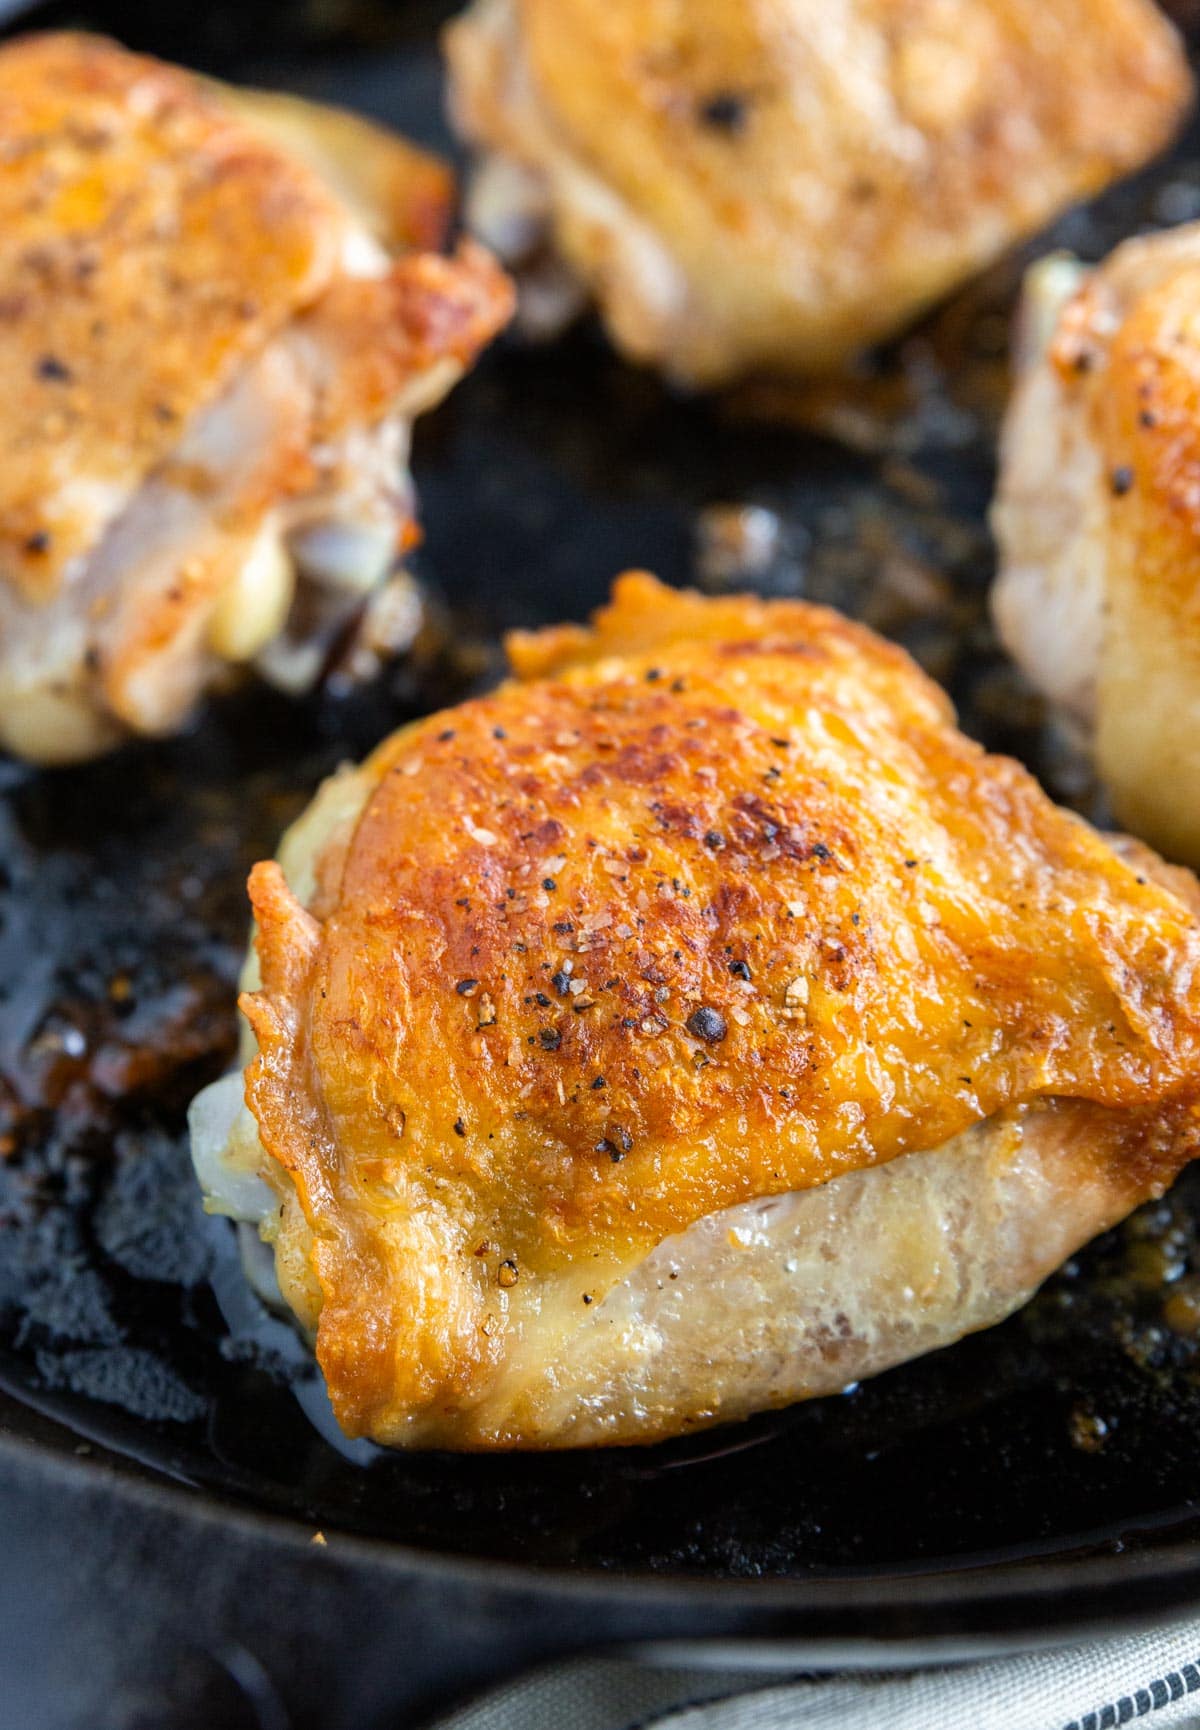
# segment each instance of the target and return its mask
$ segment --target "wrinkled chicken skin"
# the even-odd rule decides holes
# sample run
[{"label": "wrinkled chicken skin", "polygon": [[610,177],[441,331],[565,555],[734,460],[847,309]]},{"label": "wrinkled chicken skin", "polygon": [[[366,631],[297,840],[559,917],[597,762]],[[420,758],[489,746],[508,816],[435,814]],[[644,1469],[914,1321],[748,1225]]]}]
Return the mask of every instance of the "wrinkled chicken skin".
[{"label": "wrinkled chicken skin", "polygon": [[243,1006],[255,1033],[241,1114],[213,1131],[233,1077],[196,1106],[196,1161],[216,1207],[263,1221],[285,1299],[310,1331],[342,1426],[387,1444],[479,1448],[647,1441],[833,1389],[1006,1315],[1078,1244],[1166,1186],[1197,1150],[1200,1127],[1200,929],[1194,880],[1134,846],[1126,859],[1077,818],[1056,809],[1016,763],[989,756],[955,730],[949,702],[901,652],[827,610],[799,603],[703,600],[631,574],[595,622],[513,639],[515,678],[495,692],[407,728],[329,784],[251,884],[259,937]]},{"label": "wrinkled chicken skin", "polygon": [[1046,260],[1031,272],[1025,289],[1023,363],[1003,431],[1001,477],[993,519],[1000,550],[1000,573],[992,602],[1003,641],[1039,688],[1078,717],[1094,736],[1097,765],[1120,821],[1175,858],[1200,862],[1200,227],[1192,225],[1125,243],[1093,271],[1063,257]]},{"label": "wrinkled chicken skin", "polygon": [[[606,0],[478,0],[446,32],[453,112],[462,132],[485,156],[472,201],[475,230],[512,262],[536,257],[548,241],[600,307],[618,348],[691,384],[716,385],[748,371],[818,372],[897,330],[947,290],[1068,206],[1150,159],[1170,138],[1189,96],[1189,78],[1175,31],[1148,0],[816,0]],[[545,270],[538,263],[529,275],[529,322],[546,317]]]},{"label": "wrinkled chicken skin", "polygon": [[451,259],[417,252],[393,260],[384,246],[404,237],[436,239],[447,220],[450,182],[442,167],[380,134],[350,202],[348,130],[363,151],[374,129],[318,109],[306,159],[275,141],[301,128],[306,105],[247,95],[226,100],[219,88],[95,38],[63,34],[22,39],[0,49],[0,743],[38,761],[88,757],[130,732],[170,732],[226,666],[272,653],[283,682],[304,684],[318,671],[327,645],[298,645],[287,668],[274,642],[285,629],[298,581],[324,599],[307,611],[343,621],[386,574],[413,532],[406,460],[409,421],[439,398],[509,314],[507,279],[479,247]]}]

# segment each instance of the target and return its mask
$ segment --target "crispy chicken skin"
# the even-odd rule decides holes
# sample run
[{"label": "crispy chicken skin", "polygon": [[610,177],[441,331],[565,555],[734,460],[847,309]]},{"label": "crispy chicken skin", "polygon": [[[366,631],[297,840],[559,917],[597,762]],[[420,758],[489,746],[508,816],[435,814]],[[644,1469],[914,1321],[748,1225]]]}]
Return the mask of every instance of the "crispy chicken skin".
[{"label": "crispy chicken skin", "polygon": [[243,116],[258,131],[268,133],[280,147],[312,168],[368,232],[388,250],[435,250],[444,245],[455,195],[453,175],[447,164],[400,137],[351,112],[282,93],[217,84],[214,88],[225,107]]},{"label": "crispy chicken skin", "polygon": [[1094,271],[1065,258],[1048,259],[1030,273],[1024,298],[1024,361],[1003,431],[1001,479],[993,519],[1002,558],[993,604],[1002,639],[1038,686],[1077,715],[1094,734],[1098,767],[1120,821],[1175,858],[1200,862],[1200,224],[1126,242]]},{"label": "crispy chicken skin", "polygon": [[[450,180],[440,165],[357,121],[275,98],[236,96],[95,37],[64,34],[25,38],[0,48],[0,741],[33,759],[62,760],[94,754],[128,731],[169,732],[226,664],[256,658],[284,628],[298,579],[358,605],[412,533],[405,460],[408,420],[439,397],[508,314],[509,288],[499,268],[477,247],[450,259],[422,252],[391,259],[388,245],[438,241],[449,211]],[[307,149],[289,148],[310,117]]]},{"label": "crispy chicken skin", "polygon": [[1200,1136],[1200,929],[1194,880],[1134,846],[1128,860],[1080,820],[1055,808],[1018,764],[989,756],[955,730],[950,703],[900,651],[830,611],[800,603],[703,599],[628,574],[596,622],[512,639],[514,678],[493,693],[407,728],[329,784],[250,885],[259,932],[243,1007],[253,1029],[242,1112],[213,1130],[223,1083],[196,1105],[196,1161],[218,1207],[264,1221],[284,1298],[312,1333],[340,1424],[386,1444],[477,1448],[649,1441],[840,1386],[1008,1314],[1078,1244],[1169,1184]]},{"label": "crispy chicken skin", "polygon": [[897,330],[932,301],[1064,208],[1146,161],[1167,143],[1189,98],[1189,77],[1174,29],[1147,0],[782,0],[479,0],[446,31],[454,114],[465,137],[486,154],[473,202],[477,231],[515,261],[548,239],[600,306],[618,348],[691,384],[715,385],[750,370],[819,371]]}]

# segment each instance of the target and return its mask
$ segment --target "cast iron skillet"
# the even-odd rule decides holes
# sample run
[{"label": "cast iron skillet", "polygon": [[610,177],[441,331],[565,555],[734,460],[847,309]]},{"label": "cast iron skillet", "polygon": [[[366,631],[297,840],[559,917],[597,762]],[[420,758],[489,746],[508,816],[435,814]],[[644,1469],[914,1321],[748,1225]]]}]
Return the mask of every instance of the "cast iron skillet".
[{"label": "cast iron skillet", "polygon": [[[419,434],[415,459],[427,534],[418,569],[440,600],[421,650],[370,684],[294,705],[258,692],[225,700],[186,738],[57,775],[0,764],[0,1376],[5,1538],[0,1576],[0,1726],[50,1724],[221,1723],[382,1725],[537,1655],[600,1642],[730,1636],[853,1660],[1011,1645],[1190,1602],[1200,1578],[1200,1178],[1079,1255],[1011,1322],[842,1396],[657,1449],[477,1460],[428,1453],[354,1463],[319,1438],[295,1402],[296,1352],[226,1326],[210,1288],[236,1279],[229,1228],[199,1215],[181,1127],[187,1098],[231,1059],[233,983],[245,934],[244,876],[326,772],[411,714],[450,702],[494,671],[499,630],[586,613],[624,565],[718,588],[730,581],[834,602],[903,641],[951,690],[972,733],[1029,761],[1057,796],[1103,819],[1083,762],[996,652],[982,609],[992,565],[985,523],[1016,262],[974,287],[842,390],[745,392],[721,403],[685,400],[619,363],[589,327],[542,354],[503,342]],[[434,7],[339,13],[276,5],[207,8],[196,18],[121,5],[40,9],[37,20],[84,22],[208,69],[343,100],[444,147]],[[1137,227],[1200,214],[1195,137],[1169,163],[1062,225],[1056,239],[1094,257]],[[748,574],[725,554],[730,506],[770,512],[769,549]]]}]

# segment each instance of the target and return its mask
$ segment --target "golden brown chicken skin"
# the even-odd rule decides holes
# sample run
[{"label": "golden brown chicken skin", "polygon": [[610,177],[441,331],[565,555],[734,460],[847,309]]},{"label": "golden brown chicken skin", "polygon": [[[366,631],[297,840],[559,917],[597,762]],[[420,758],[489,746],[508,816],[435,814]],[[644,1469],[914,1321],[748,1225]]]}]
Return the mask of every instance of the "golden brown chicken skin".
[{"label": "golden brown chicken skin", "polygon": [[[1173,27],[1145,0],[788,0],[607,0],[478,0],[446,33],[455,117],[488,162],[473,199],[477,230],[515,261],[550,242],[599,305],[619,348],[688,382],[713,385],[750,370],[819,371],[900,328],[933,300],[1066,207],[1151,158],[1170,138],[1189,96],[1189,76]],[[535,276],[528,304],[541,316]]]},{"label": "golden brown chicken skin", "polygon": [[170,732],[225,665],[255,659],[283,632],[298,582],[331,598],[324,615],[359,604],[413,533],[405,457],[408,421],[442,393],[507,316],[510,294],[501,272],[478,248],[451,258],[387,250],[410,240],[438,242],[448,215],[451,184],[443,167],[358,121],[271,98],[236,96],[97,38],[65,34],[19,39],[0,48],[0,741],[35,759],[86,757],[128,732]]},{"label": "golden brown chicken skin", "polygon": [[1200,930],[1194,881],[1135,848],[1127,859],[1076,817],[1056,809],[1016,763],[989,756],[955,730],[949,702],[901,652],[831,612],[804,604],[706,600],[631,574],[589,631],[573,627],[512,640],[515,678],[495,692],[407,728],[325,788],[273,863],[253,871],[259,976],[242,1002],[258,1044],[245,1078],[247,1111],[218,1132],[225,1177],[213,1177],[211,1103],[198,1102],[196,1158],[217,1205],[253,1218],[253,1205],[220,1199],[222,1181],[257,1184],[284,1298],[309,1329],[342,1427],[394,1445],[533,1446],[653,1439],[836,1387],[1007,1314],[1079,1243],[1167,1185],[1200,1144]]},{"label": "golden brown chicken skin", "polygon": [[1128,241],[1091,271],[1064,257],[1044,261],[1030,276],[1025,296],[1026,354],[1004,429],[1000,489],[993,517],[1002,557],[993,607],[1005,642],[1040,688],[1076,715],[1094,737],[1098,767],[1121,822],[1180,860],[1200,864],[1200,301],[1200,224]]}]

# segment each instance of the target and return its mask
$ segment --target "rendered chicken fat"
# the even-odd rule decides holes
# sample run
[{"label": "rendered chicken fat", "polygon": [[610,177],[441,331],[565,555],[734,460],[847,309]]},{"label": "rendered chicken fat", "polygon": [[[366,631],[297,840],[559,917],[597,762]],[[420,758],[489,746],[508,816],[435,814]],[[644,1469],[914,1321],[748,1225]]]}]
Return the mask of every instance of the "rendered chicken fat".
[{"label": "rendered chicken fat", "polygon": [[[510,313],[508,281],[482,249],[467,245],[455,258],[389,249],[439,243],[448,218],[452,182],[443,166],[364,122],[290,99],[229,92],[95,38],[65,34],[16,39],[0,49],[0,557],[0,741],[20,754],[49,763],[93,755],[131,732],[168,733],[231,663],[252,662],[292,688],[313,681],[334,636],[386,577],[414,532],[406,456],[410,421],[443,394]],[[296,585],[305,586],[306,641],[283,651]]]},{"label": "rendered chicken fat", "polygon": [[832,1389],[994,1321],[1020,1303],[1073,1248],[1167,1185],[1197,1150],[1200,1124],[1200,900],[1193,879],[1130,843],[1118,849],[1051,804],[1017,764],[988,756],[956,731],[947,700],[902,653],[831,612],[799,603],[705,600],[628,575],[591,630],[570,626],[511,641],[515,678],[494,693],[409,727],[328,785],[251,884],[259,937],[243,1005],[253,1028],[242,1111],[226,1082],[196,1106],[197,1163],[215,1206],[263,1222],[284,1297],[309,1331],[344,1429],[397,1446],[546,1447],[651,1440]]},{"label": "rendered chicken fat", "polygon": [[749,371],[818,372],[895,331],[950,288],[1064,209],[1145,162],[1166,144],[1190,96],[1186,62],[1173,29],[1149,0],[841,0],[697,0],[674,6],[635,0],[477,0],[446,32],[453,115],[483,157],[468,207],[476,231],[523,271],[522,317],[540,327],[592,295],[620,349],[694,385],[718,384]]}]

